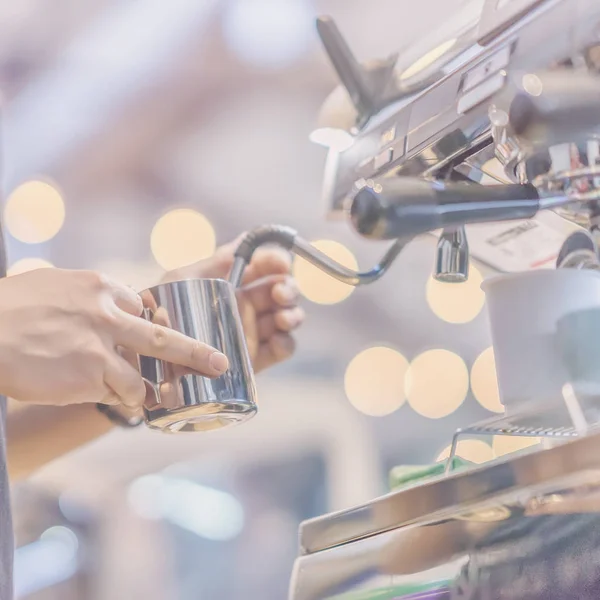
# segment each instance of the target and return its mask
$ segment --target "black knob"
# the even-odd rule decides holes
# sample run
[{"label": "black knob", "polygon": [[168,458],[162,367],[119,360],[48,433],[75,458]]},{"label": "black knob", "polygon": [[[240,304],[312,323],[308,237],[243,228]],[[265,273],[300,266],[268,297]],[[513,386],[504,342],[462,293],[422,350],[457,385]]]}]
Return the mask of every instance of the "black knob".
[{"label": "black knob", "polygon": [[410,237],[438,229],[459,227],[466,224],[532,218],[539,209],[539,195],[532,185],[508,185],[486,186],[469,183],[450,183],[403,177],[387,177],[361,189],[353,199],[350,212],[351,222],[358,233],[372,239],[394,239]]}]

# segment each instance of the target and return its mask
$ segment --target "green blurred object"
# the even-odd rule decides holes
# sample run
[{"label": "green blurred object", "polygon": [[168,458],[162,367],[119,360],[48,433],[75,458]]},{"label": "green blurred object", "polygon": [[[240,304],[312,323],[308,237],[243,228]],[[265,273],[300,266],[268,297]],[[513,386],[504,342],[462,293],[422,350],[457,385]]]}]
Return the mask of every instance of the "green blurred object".
[{"label": "green blurred object", "polygon": [[355,592],[331,597],[326,600],[397,600],[400,598],[428,592],[434,592],[448,587],[451,582],[447,581],[440,581],[436,582],[407,584],[382,588],[373,591]]},{"label": "green blurred object", "polygon": [[[421,483],[424,479],[441,476],[445,472],[447,461],[443,461],[430,465],[408,465],[395,467],[390,471],[389,478],[390,489],[394,490],[417,482]],[[473,466],[476,464],[456,456],[452,459],[451,471],[455,471],[461,469]]]}]

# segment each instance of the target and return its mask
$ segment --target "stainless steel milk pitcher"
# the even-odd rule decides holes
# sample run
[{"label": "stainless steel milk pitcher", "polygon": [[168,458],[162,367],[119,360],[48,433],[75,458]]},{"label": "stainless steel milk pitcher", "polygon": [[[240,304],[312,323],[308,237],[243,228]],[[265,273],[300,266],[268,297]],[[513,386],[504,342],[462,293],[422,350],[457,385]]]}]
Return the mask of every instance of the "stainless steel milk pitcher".
[{"label": "stainless steel milk pitcher", "polygon": [[180,431],[203,431],[220,428],[249,418],[256,413],[256,393],[253,372],[237,305],[234,287],[228,281],[216,279],[195,279],[158,285],[141,293],[146,319],[160,325],[169,327],[185,335],[211,345],[227,356],[230,368],[220,377],[213,379],[185,372],[177,366],[149,357],[140,357],[140,369],[146,385],[145,418],[149,427],[173,432]]}]

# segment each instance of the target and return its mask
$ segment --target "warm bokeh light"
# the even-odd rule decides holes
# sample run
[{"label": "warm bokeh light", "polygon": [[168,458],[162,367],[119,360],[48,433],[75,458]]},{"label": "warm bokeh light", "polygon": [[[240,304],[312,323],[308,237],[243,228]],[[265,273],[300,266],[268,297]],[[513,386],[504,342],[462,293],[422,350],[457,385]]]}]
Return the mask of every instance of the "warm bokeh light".
[{"label": "warm bokeh light", "polygon": [[50,262],[40,258],[24,258],[14,263],[8,270],[7,275],[12,276],[39,269],[48,268],[52,268],[53,266]]},{"label": "warm bokeh light", "polygon": [[423,416],[434,419],[442,418],[451,414],[462,404],[468,392],[469,386],[469,375],[467,367],[461,357],[447,350],[435,349],[422,353],[411,362],[406,374],[405,387],[406,396],[411,407],[418,413]]},{"label": "warm bokeh light", "polygon": [[480,286],[483,280],[481,273],[471,264],[469,271],[469,279],[463,283],[452,283],[438,282],[430,276],[426,289],[426,297],[429,306],[437,317],[449,323],[460,324],[469,322],[476,318],[484,306],[485,296]]},{"label": "warm bokeh light", "polygon": [[352,405],[362,413],[372,416],[382,416],[390,414],[399,408],[405,401],[404,385],[408,362],[401,353],[387,347],[372,347],[361,352],[349,363],[345,376],[345,392]]},{"label": "warm bokeh light", "polygon": [[[484,441],[475,439],[458,440],[456,452],[456,456],[477,464],[481,464],[493,460],[495,457],[492,447]],[[436,463],[448,459],[450,455],[451,445],[449,445],[437,456]]]},{"label": "warm bokeh light", "polygon": [[500,400],[493,348],[489,347],[481,353],[474,363],[471,370],[471,389],[476,399],[483,407],[492,412],[499,413],[504,413],[505,409]]},{"label": "warm bokeh light", "polygon": [[[355,288],[338,281],[329,276],[301,258],[296,258],[294,266],[294,275],[301,293],[310,301],[320,304],[335,304],[348,298]],[[315,247],[328,256],[346,267],[354,270],[358,269],[358,263],[352,252],[340,243],[330,240],[320,240],[312,243]]]},{"label": "warm bokeh light", "polygon": [[46,242],[52,238],[60,231],[65,219],[65,207],[63,199],[59,191],[47,182],[35,180],[23,183],[10,194],[5,207],[4,214],[6,228],[13,237],[22,242],[33,244]]},{"label": "warm bokeh light", "polygon": [[496,435],[493,439],[492,447],[494,452],[497,457],[500,457],[527,449],[537,445],[541,443],[541,438],[537,437],[524,437],[501,435]]},{"label": "warm bokeh light", "polygon": [[400,79],[405,80],[409,79],[417,75],[434,63],[453,47],[456,43],[457,39],[451,39],[441,44],[428,52],[423,56],[417,60],[400,74]]},{"label": "warm bokeh light", "polygon": [[151,234],[151,249],[155,259],[163,269],[170,270],[178,268],[208,257],[214,253],[216,246],[216,235],[211,223],[200,213],[191,209],[176,209],[165,214],[156,223]]}]

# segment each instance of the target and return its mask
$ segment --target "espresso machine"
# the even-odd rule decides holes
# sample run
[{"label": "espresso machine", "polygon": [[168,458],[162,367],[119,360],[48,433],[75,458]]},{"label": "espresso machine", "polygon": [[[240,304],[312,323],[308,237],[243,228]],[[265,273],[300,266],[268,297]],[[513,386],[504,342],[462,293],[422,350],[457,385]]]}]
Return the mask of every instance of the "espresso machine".
[{"label": "espresso machine", "polygon": [[[600,2],[596,0],[483,0],[465,4],[465,18],[451,31],[437,37],[419,60],[401,55],[359,64],[331,18],[318,19],[318,32],[341,84],[325,103],[320,119],[319,140],[329,146],[322,193],[330,216],[345,218],[361,236],[392,244],[381,264],[361,278],[346,272],[349,284],[367,283],[382,275],[407,242],[419,235],[436,235],[438,242],[433,277],[459,286],[467,278],[471,256],[506,274],[486,289],[501,397],[506,414],[457,430],[446,471],[355,507],[308,521],[300,526],[299,551],[290,585],[289,600],[398,600],[402,598],[482,600],[560,600],[600,598],[600,281]],[[452,459],[460,436],[493,435],[540,437],[544,442],[532,450],[454,472]],[[331,275],[343,278],[336,266],[329,265]]]}]

